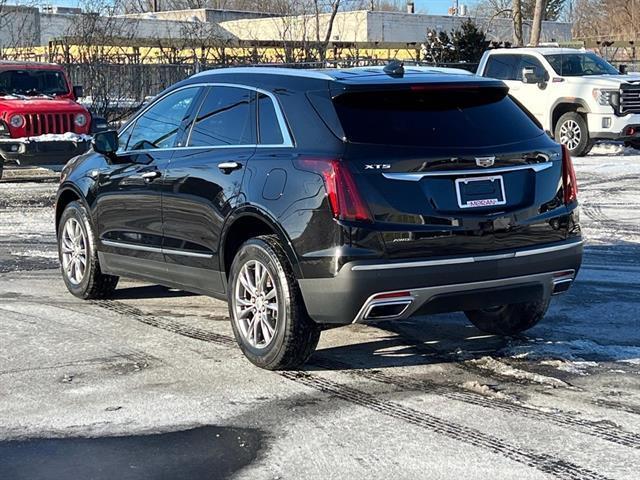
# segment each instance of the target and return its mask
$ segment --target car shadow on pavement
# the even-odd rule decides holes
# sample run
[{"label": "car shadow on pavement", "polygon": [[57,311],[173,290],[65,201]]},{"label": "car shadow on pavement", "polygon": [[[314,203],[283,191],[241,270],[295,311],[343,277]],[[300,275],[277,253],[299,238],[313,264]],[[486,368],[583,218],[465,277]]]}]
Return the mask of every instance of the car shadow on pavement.
[{"label": "car shadow on pavement", "polygon": [[387,321],[370,324],[386,334],[371,341],[320,349],[310,359],[309,368],[329,368],[339,370],[373,368],[400,367],[455,362],[494,354],[508,344],[509,338],[484,334],[468,323],[461,314],[442,314],[395,322]]},{"label": "car shadow on pavement", "polygon": [[16,441],[0,441],[0,478],[15,480],[54,480],[62,479],[125,480],[156,479],[163,478],[175,480],[207,480],[213,478],[227,478],[254,461],[263,447],[264,436],[261,430],[211,426],[206,426],[187,430],[174,432],[129,436],[88,438],[40,438]]}]

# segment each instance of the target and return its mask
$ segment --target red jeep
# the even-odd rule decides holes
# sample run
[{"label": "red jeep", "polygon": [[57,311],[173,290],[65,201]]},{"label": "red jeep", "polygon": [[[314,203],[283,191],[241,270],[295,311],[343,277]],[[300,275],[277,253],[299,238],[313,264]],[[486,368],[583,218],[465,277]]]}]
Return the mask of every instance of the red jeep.
[{"label": "red jeep", "polygon": [[45,166],[49,168],[65,164],[69,159],[88,150],[91,138],[88,133],[106,128],[106,122],[102,119],[92,118],[88,110],[76,101],[82,94],[82,86],[72,86],[66,73],[60,65],[46,63],[6,62],[0,61],[0,179],[5,164],[14,164],[20,166]]}]

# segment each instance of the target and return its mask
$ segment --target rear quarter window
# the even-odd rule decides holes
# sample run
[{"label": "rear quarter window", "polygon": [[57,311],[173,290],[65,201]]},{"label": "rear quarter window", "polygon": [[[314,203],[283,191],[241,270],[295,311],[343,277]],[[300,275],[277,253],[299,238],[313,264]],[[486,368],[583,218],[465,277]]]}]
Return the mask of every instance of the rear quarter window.
[{"label": "rear quarter window", "polygon": [[536,137],[544,133],[521,107],[508,96],[506,88],[498,87],[478,87],[459,89],[432,89],[427,86],[424,90],[406,91],[353,92],[341,95],[333,101],[348,141],[357,143],[430,147],[480,147],[514,143]]}]

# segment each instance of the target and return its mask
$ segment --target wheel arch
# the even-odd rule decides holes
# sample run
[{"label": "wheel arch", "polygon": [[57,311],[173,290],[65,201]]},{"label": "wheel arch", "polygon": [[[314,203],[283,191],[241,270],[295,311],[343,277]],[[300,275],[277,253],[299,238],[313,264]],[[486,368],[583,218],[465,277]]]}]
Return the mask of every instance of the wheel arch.
[{"label": "wheel arch", "polygon": [[279,239],[296,277],[301,279],[301,272],[295,251],[287,234],[272,215],[260,208],[252,205],[237,210],[227,219],[222,230],[219,250],[220,270],[228,278],[231,265],[234,257],[240,246],[246,241],[261,235],[276,235]]},{"label": "wheel arch", "polygon": [[589,106],[585,100],[580,98],[563,97],[556,100],[551,109],[551,133],[555,138],[555,131],[557,123],[560,117],[566,113],[573,112],[584,114],[590,112]]},{"label": "wheel arch", "polygon": [[68,184],[61,187],[58,192],[55,205],[55,223],[56,235],[58,231],[60,219],[65,209],[71,202],[76,201],[81,202],[89,212],[89,209],[87,203],[84,197],[75,186]]}]

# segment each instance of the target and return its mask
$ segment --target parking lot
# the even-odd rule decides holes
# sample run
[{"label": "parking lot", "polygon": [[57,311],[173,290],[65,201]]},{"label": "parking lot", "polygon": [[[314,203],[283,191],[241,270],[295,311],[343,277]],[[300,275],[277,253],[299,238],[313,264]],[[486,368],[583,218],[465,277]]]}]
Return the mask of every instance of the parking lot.
[{"label": "parking lot", "polygon": [[113,300],[84,302],[68,294],[59,274],[53,218],[55,179],[10,178],[0,183],[0,479],[101,478],[314,478],[615,479],[637,479],[640,457],[640,152],[604,145],[585,158],[574,160],[579,182],[583,229],[587,242],[582,270],[570,292],[554,299],[548,316],[536,327],[516,339],[485,335],[470,325],[462,313],[347,327],[323,332],[318,349],[303,372],[267,372],[250,365],[235,346],[226,304],[209,298],[133,281],[122,281]]}]

